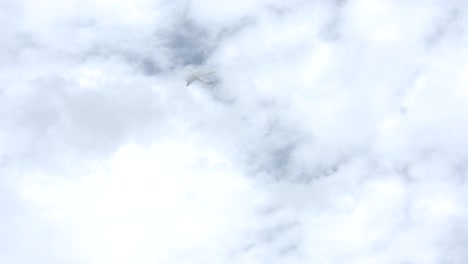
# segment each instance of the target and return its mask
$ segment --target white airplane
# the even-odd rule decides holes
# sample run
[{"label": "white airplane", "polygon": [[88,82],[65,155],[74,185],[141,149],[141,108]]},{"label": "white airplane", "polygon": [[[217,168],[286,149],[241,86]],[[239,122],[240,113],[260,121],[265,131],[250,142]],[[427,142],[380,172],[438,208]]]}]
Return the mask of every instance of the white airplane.
[{"label": "white airplane", "polygon": [[191,66],[188,66],[186,67],[190,74],[186,79],[186,86],[188,86],[195,81],[198,81],[205,85],[209,85],[210,83],[205,77],[208,75],[212,74],[214,72],[202,72],[194,70]]}]

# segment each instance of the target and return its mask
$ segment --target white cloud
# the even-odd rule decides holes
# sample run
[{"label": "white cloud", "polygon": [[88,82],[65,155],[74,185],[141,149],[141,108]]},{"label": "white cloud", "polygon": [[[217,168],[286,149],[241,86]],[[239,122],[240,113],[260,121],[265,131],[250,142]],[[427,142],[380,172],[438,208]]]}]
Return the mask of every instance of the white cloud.
[{"label": "white cloud", "polygon": [[[0,263],[310,263],[465,263],[467,239],[466,217],[467,134],[466,87],[466,7],[462,2],[424,1],[326,1],[241,1],[216,5],[210,1],[23,1],[3,1],[0,5],[0,59]],[[184,67],[190,63],[199,68],[214,68],[218,79],[216,86],[186,85]]]},{"label": "white cloud", "polygon": [[[57,225],[62,225],[66,233],[73,238],[73,246],[78,248],[79,253],[92,263],[111,261],[117,263],[151,263],[158,261],[176,262],[181,254],[196,262],[206,257],[216,259],[224,257],[220,254],[228,254],[230,249],[222,247],[217,241],[222,238],[228,246],[239,247],[239,238],[252,224],[245,220],[254,218],[254,209],[262,203],[261,197],[254,192],[250,181],[236,171],[229,162],[213,150],[199,146],[191,146],[193,142],[176,143],[169,141],[144,148],[137,145],[122,146],[110,159],[108,164],[92,173],[73,179],[50,180],[46,174],[27,179],[23,195],[44,209],[40,216]],[[195,249],[203,244],[207,253],[199,252]]]}]

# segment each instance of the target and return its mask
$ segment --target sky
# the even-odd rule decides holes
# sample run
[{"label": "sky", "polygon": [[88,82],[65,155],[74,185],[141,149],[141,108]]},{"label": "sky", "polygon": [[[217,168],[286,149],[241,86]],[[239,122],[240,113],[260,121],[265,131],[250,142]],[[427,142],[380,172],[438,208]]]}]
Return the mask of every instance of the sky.
[{"label": "sky", "polygon": [[[468,262],[468,76],[468,5],[467,1],[337,0],[246,0],[218,2],[210,0],[1,0],[0,11],[0,263],[74,264],[221,263],[269,264],[284,263],[463,264]],[[187,67],[213,71],[209,86],[198,82],[185,86]]]}]

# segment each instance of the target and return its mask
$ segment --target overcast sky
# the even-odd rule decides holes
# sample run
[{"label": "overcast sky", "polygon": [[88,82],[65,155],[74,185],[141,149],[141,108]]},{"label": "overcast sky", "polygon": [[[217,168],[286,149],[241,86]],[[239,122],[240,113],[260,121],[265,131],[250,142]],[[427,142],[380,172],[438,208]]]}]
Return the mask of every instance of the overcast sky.
[{"label": "overcast sky", "polygon": [[[468,264],[468,5],[467,1],[339,0],[251,0],[225,1],[203,0],[0,0],[0,264],[144,264],[148,263],[187,264],[225,263],[266,264],[286,263],[407,264],[423,263]],[[186,87],[187,66],[214,71],[210,86],[195,82]]]}]

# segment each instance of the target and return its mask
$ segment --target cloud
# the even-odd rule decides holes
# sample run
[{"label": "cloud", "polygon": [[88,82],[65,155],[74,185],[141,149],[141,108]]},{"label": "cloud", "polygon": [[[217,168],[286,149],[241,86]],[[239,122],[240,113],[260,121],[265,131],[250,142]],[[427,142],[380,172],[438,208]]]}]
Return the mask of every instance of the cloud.
[{"label": "cloud", "polygon": [[[234,247],[239,246],[239,236],[248,231],[251,223],[241,219],[252,219],[255,207],[261,205],[262,197],[255,192],[248,180],[239,175],[224,158],[213,150],[192,146],[193,142],[173,142],[169,139],[163,143],[144,148],[137,145],[127,145],[120,147],[103,168],[81,177],[69,180],[49,180],[47,175],[36,175],[28,180],[23,194],[43,209],[43,217],[57,225],[63,225],[63,229],[73,240],[73,246],[78,249],[80,255],[91,262],[100,261],[113,261],[119,263],[129,263],[133,261],[144,263],[164,260],[176,263],[181,254],[193,261],[203,261],[204,258],[223,259],[230,249],[221,247],[216,240],[223,239]],[[195,249],[202,244],[209,253],[199,252]]]},{"label": "cloud", "polygon": [[[11,263],[221,263],[466,263],[466,175],[467,149],[465,137],[468,131],[466,103],[466,7],[463,3],[383,1],[377,5],[371,1],[241,1],[219,4],[208,1],[51,1],[23,1],[3,1],[0,5],[1,52],[0,59],[0,262]],[[204,86],[197,83],[185,87],[185,66],[215,69],[216,85]]]}]

